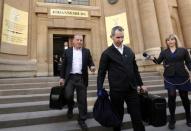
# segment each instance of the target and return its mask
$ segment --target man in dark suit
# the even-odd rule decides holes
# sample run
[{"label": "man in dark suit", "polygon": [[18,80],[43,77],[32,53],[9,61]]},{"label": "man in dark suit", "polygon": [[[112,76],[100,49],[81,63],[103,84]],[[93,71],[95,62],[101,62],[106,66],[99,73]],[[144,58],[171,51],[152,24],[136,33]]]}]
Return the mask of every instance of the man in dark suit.
[{"label": "man in dark suit", "polygon": [[76,90],[77,96],[77,101],[78,105],[79,115],[78,123],[83,130],[87,130],[87,126],[85,122],[85,121],[87,117],[87,96],[88,76],[88,67],[91,69],[89,70],[93,72],[95,71],[95,67],[89,50],[85,48],[83,48],[83,36],[79,34],[75,34],[73,40],[73,47],[66,50],[64,56],[61,73],[61,78],[59,82],[60,84],[65,86],[65,97],[68,102],[68,110],[67,114],[68,118],[72,118],[73,114],[73,110],[74,104],[73,100],[74,98],[74,90]]},{"label": "man in dark suit", "polygon": [[[112,41],[113,39],[113,44],[109,47],[102,53],[99,66],[97,82],[98,92],[97,91],[98,96],[101,96],[102,94],[103,83],[105,78],[106,73],[108,70],[108,77],[110,89],[110,97],[112,105],[112,108],[114,112],[121,121],[121,123],[122,123],[124,112],[124,102],[126,102],[128,109],[128,111],[130,114],[134,131],[145,131],[144,125],[143,125],[140,112],[140,105],[137,91],[137,87],[140,86],[140,88],[144,91],[146,91],[146,88],[141,85],[143,85],[138,69],[135,59],[135,55],[130,48],[122,44],[123,43],[124,35],[124,30],[121,26],[117,26],[112,28],[111,35]],[[114,131],[120,131],[121,129],[121,125],[114,127],[113,128]]]}]

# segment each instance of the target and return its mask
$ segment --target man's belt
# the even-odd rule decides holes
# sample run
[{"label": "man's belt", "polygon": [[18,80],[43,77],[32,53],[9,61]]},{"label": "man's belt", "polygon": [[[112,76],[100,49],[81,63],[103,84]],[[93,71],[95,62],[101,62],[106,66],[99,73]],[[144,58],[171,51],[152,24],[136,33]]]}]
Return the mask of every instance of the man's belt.
[{"label": "man's belt", "polygon": [[70,76],[78,76],[82,77],[82,74],[76,73],[72,74],[74,73],[70,74]]}]

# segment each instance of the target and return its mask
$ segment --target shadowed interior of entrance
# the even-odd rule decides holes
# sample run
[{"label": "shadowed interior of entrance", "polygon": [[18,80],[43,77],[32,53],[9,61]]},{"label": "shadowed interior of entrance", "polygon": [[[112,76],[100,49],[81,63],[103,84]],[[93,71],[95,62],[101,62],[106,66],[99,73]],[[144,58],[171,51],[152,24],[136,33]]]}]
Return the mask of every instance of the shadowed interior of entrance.
[{"label": "shadowed interior of entrance", "polygon": [[70,44],[69,44],[73,36],[71,35],[66,35],[54,34],[53,37],[53,66],[54,76],[58,76],[60,75],[61,63],[64,58],[63,56],[65,49],[67,49],[68,48]]}]

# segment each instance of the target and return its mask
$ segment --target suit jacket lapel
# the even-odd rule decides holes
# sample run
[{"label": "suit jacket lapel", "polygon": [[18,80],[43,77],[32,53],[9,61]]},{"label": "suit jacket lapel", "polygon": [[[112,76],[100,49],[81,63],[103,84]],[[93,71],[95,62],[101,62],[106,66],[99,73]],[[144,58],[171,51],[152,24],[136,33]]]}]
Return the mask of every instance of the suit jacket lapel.
[{"label": "suit jacket lapel", "polygon": [[125,57],[128,56],[128,52],[126,47],[124,45],[123,54]]},{"label": "suit jacket lapel", "polygon": [[130,59],[132,59],[132,55],[130,50],[125,46],[124,45],[123,54],[123,64],[122,65],[128,70],[129,70],[128,65],[129,64],[130,64],[132,60]]},{"label": "suit jacket lapel", "polygon": [[82,48],[82,70],[84,66],[84,65],[85,61],[84,63],[85,57],[85,50],[86,49]]},{"label": "suit jacket lapel", "polygon": [[114,45],[112,45],[112,47],[113,51],[117,53],[119,55],[121,55],[121,53],[116,49]]},{"label": "suit jacket lapel", "polygon": [[[113,56],[113,58],[115,61],[123,66],[124,66],[124,64],[122,60],[123,55],[116,49],[114,45],[112,45],[112,49],[114,53],[112,56]],[[124,52],[124,51],[123,50],[123,52]]]},{"label": "suit jacket lapel", "polygon": [[69,62],[70,68],[72,68],[73,55],[73,48],[70,48],[69,51],[69,57],[68,55],[69,59],[68,58]]},{"label": "suit jacket lapel", "polygon": [[129,50],[125,45],[123,51],[123,56],[127,58],[129,58],[131,56],[131,52]]}]

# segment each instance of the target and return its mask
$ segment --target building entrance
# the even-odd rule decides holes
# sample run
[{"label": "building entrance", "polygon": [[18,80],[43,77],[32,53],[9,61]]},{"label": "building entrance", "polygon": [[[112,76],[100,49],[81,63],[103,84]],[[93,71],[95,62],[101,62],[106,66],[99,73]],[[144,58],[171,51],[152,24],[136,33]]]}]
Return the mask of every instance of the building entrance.
[{"label": "building entrance", "polygon": [[54,34],[53,37],[53,68],[54,76],[58,76],[60,75],[61,65],[62,62],[64,58],[63,56],[65,49],[66,49],[71,45],[71,41],[73,36],[71,35],[62,35]]}]

